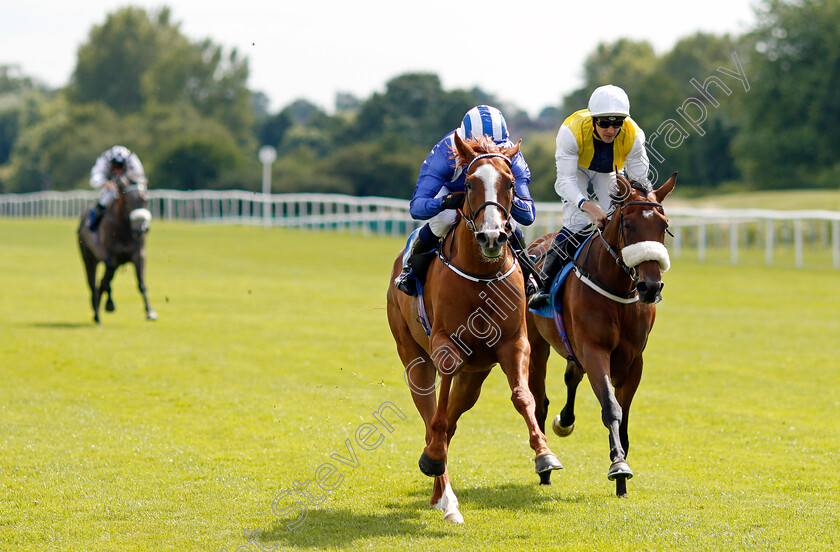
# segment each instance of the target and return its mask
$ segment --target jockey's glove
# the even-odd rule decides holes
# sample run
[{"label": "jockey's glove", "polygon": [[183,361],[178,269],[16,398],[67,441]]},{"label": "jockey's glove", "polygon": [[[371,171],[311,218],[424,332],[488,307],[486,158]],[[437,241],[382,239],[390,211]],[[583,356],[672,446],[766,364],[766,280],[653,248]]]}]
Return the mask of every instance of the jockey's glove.
[{"label": "jockey's glove", "polygon": [[452,192],[442,197],[442,205],[443,209],[458,209],[462,207],[464,203],[465,197],[465,192]]}]

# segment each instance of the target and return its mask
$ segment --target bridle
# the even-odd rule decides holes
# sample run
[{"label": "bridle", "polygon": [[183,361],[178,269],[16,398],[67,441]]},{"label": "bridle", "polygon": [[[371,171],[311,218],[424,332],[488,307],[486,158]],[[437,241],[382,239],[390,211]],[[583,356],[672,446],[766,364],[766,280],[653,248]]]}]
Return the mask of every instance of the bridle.
[{"label": "bridle", "polygon": [[[465,201],[466,213],[463,208],[458,210],[470,230],[476,235],[480,232],[476,229],[475,221],[476,217],[487,207],[494,206],[498,208],[503,214],[504,228],[510,228],[509,222],[511,217],[510,212],[504,206],[497,202],[493,201],[486,201],[478,206],[475,210],[469,203],[469,194],[465,193]],[[501,158],[511,167],[511,159],[501,153],[492,152],[478,155],[472,159],[468,165],[465,174],[469,175],[471,168],[476,161],[487,158]]]},{"label": "bridle", "polygon": [[[442,246],[438,252],[438,257],[443,264],[465,279],[478,283],[494,283],[505,279],[515,271],[518,260],[513,256],[514,261],[510,268],[502,274],[498,274],[500,269],[484,274],[476,274],[468,272],[457,267],[451,261],[454,239],[449,240],[449,256],[445,255]],[[458,209],[459,214],[469,230],[476,236],[479,232],[474,221],[481,211],[491,206],[497,207],[503,214],[505,234],[509,234],[511,215],[507,208],[495,201],[486,201],[474,209],[469,202],[469,195],[465,190],[465,209]],[[469,174],[472,166],[477,160],[497,157],[503,159],[510,166],[512,161],[505,154],[493,152],[478,155],[469,163],[465,172]]]},{"label": "bridle", "polygon": [[[616,209],[619,215],[619,233],[618,248],[622,250],[623,246],[628,244],[624,233],[624,215],[623,211],[626,207],[635,206],[663,207],[661,203],[644,201],[633,201],[624,203],[617,205]],[[616,263],[630,278],[634,283],[638,282],[638,274],[635,268],[627,265],[621,257],[608,242],[600,229],[596,227],[596,230],[605,248],[614,259]]]}]

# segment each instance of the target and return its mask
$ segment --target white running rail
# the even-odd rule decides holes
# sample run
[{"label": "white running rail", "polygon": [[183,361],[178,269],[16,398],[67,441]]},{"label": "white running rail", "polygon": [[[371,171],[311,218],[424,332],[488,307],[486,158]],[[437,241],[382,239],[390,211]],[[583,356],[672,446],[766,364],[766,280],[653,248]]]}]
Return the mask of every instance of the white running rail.
[{"label": "white running rail", "polygon": [[[207,190],[185,191],[153,189],[149,191],[151,211],[155,219],[185,221],[209,224],[249,224],[319,230],[341,230],[371,234],[405,236],[422,222],[411,219],[408,200],[378,197],[360,197],[336,194],[265,194],[237,190],[217,191]],[[778,247],[793,247],[796,267],[803,267],[806,248],[822,251],[831,250],[833,268],[840,268],[840,212],[821,210],[786,211],[754,209],[702,209],[679,207],[666,207],[674,237],[667,242],[672,255],[677,259],[685,249],[695,249],[699,260],[706,260],[708,250],[728,248],[731,264],[738,264],[740,249],[763,247],[766,264],[771,265]],[[56,218],[77,217],[89,209],[98,196],[98,192],[91,190],[73,190],[0,195],[0,217],[49,217]],[[562,203],[541,203],[537,204],[537,222],[524,230],[528,240],[559,229],[562,223]]]}]

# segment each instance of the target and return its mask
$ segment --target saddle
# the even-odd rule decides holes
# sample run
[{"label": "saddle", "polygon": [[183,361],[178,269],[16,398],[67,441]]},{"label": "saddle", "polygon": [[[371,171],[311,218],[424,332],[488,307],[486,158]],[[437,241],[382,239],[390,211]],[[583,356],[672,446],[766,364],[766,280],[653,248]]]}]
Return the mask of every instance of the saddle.
[{"label": "saddle", "polygon": [[549,303],[540,309],[529,309],[532,313],[548,318],[555,318],[555,313],[562,313],[562,295],[560,291],[565,280],[574,267],[576,261],[581,251],[588,241],[593,238],[595,234],[593,233],[586,238],[576,250],[572,261],[566,262],[558,273],[554,280],[551,282],[549,296]]}]

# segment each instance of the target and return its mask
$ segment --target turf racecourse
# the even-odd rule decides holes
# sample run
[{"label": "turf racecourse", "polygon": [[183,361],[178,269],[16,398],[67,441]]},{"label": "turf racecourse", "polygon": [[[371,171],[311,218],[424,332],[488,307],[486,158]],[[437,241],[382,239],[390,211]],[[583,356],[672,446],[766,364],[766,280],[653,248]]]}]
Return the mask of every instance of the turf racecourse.
[{"label": "turf racecourse", "polygon": [[[491,375],[475,408],[463,417],[451,449],[450,465],[466,524],[446,525],[440,512],[427,508],[432,482],[417,469],[424,429],[406,388],[383,310],[388,271],[402,240],[346,234],[154,223],[148,246],[148,288],[160,320],[147,323],[131,269],[119,270],[114,285],[116,313],[104,313],[101,327],[93,326],[81,261],[74,240],[74,220],[0,220],[0,550],[495,550],[691,551],[696,550],[835,550],[840,543],[840,369],[840,272],[830,269],[830,253],[806,254],[806,270],[794,270],[792,256],[779,252],[776,267],[762,267],[760,254],[741,253],[742,267],[729,266],[725,254],[698,265],[686,250],[669,271],[630,424],[632,478],[627,499],[617,499],[607,478],[608,445],[597,404],[586,381],[579,391],[576,432],[564,441],[551,434],[548,442],[565,466],[549,487],[538,487],[524,422],[513,409],[501,370]],[[554,356],[548,374],[552,416],[558,412],[564,395],[560,362]],[[371,426],[379,429],[369,440],[356,438]]]}]

